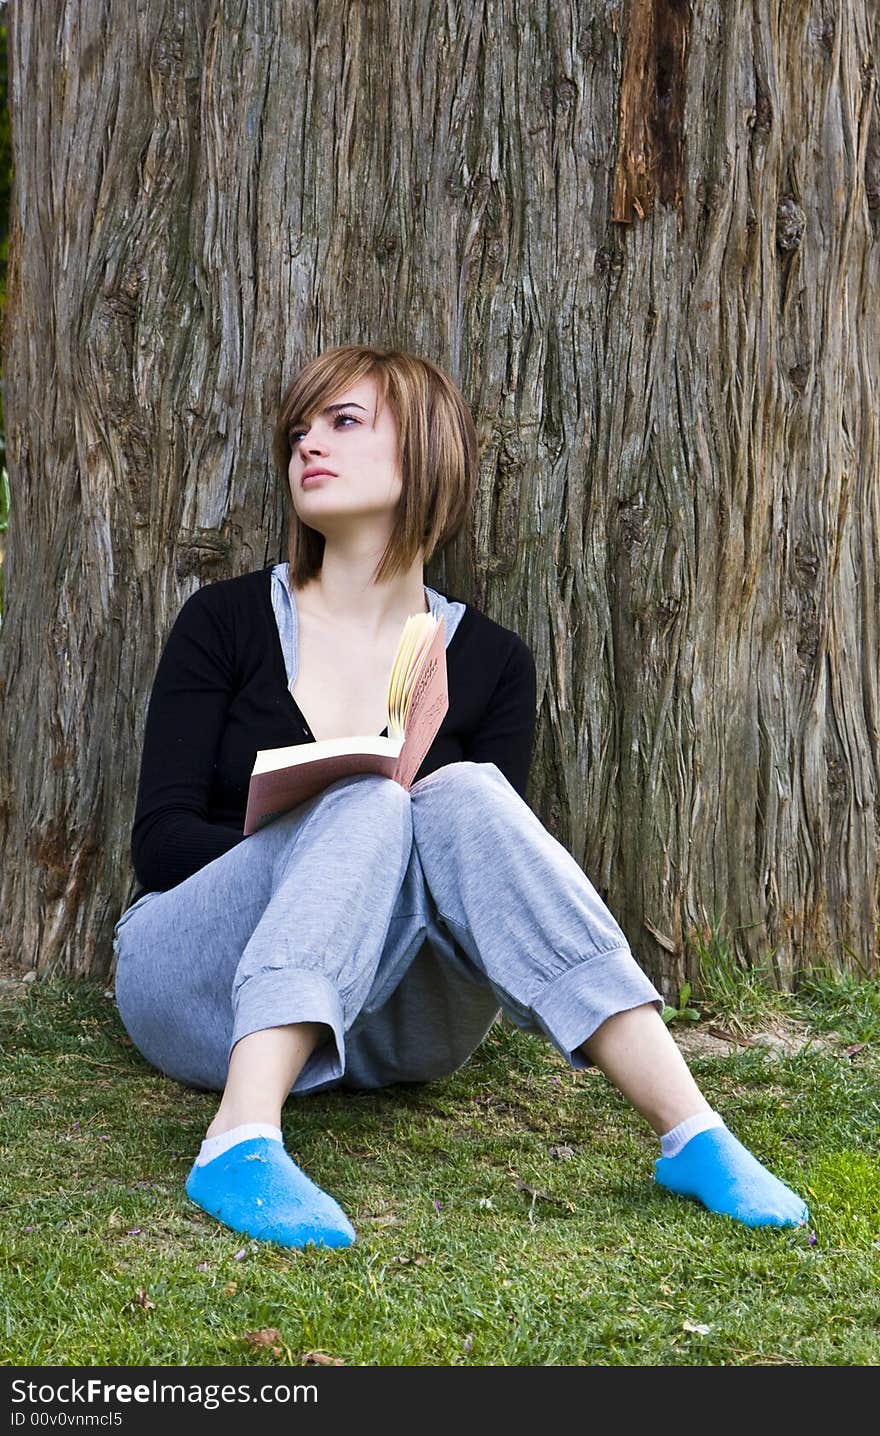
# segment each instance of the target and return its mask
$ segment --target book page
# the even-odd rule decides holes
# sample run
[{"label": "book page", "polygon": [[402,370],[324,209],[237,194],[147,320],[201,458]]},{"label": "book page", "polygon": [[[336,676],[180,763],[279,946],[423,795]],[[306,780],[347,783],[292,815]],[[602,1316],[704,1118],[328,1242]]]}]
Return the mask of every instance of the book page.
[{"label": "book page", "polygon": [[370,734],[326,739],[284,747],[261,750],[257,753],[251,775],[258,775],[301,765],[308,765],[325,758],[331,758],[341,755],[364,755],[397,756],[400,750],[400,741],[390,736]]},{"label": "book page", "polygon": [[440,619],[421,666],[410,698],[406,722],[405,737],[394,778],[408,789],[411,785],[434,739],[449,705],[448,697],[445,638],[445,622]]},{"label": "book page", "polygon": [[427,629],[420,637],[413,656],[408,673],[406,674],[402,699],[402,723],[405,728],[409,711],[411,698],[420,672],[423,660],[434,636],[433,631]]},{"label": "book page", "polygon": [[406,723],[406,695],[415,680],[421,658],[434,633],[438,620],[429,614],[410,615],[405,625],[393,664],[389,682],[388,703],[389,734],[403,737]]}]

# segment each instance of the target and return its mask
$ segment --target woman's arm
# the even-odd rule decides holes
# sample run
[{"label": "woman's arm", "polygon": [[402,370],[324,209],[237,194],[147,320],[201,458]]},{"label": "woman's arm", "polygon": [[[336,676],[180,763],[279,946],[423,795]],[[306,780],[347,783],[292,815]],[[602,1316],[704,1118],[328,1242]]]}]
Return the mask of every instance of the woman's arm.
[{"label": "woman's arm", "polygon": [[515,635],[515,641],[487,708],[482,723],[462,756],[469,761],[494,763],[525,801],[536,720],[536,670],[531,652],[523,640]]},{"label": "woman's arm", "polygon": [[131,850],[137,879],[150,891],[171,888],[242,841],[242,830],[209,820],[209,801],[214,767],[234,679],[233,640],[218,584],[192,594],[183,606],[167,640],[156,672],[147,715]]}]

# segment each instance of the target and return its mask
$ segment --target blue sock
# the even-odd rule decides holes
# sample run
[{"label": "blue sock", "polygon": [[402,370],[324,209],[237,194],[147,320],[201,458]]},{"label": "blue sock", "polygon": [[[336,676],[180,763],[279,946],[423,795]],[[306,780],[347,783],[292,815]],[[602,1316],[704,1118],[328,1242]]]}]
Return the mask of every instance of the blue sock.
[{"label": "blue sock", "polygon": [[778,1179],[751,1154],[724,1125],[700,1132],[689,1140],[675,1157],[657,1159],[655,1166],[656,1181],[666,1189],[699,1200],[711,1211],[731,1217],[749,1226],[789,1226],[805,1224],[810,1218],[804,1201]]},{"label": "blue sock", "polygon": [[290,1158],[280,1141],[258,1136],[238,1143],[209,1161],[193,1165],[185,1185],[186,1193],[197,1205],[235,1231],[288,1247],[302,1248],[310,1243],[320,1247],[347,1247],[355,1241],[355,1230],[337,1203],[312,1182]]}]

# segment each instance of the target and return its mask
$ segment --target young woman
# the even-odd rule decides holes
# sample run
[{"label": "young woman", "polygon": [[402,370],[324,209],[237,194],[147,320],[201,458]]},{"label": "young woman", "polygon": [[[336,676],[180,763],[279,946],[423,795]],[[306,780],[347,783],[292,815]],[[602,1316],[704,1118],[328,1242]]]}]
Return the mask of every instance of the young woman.
[{"label": "young woman", "polygon": [[[474,422],[458,389],[437,366],[405,352],[346,345],[323,354],[301,369],[283,398],[273,449],[290,498],[290,562],[205,586],[185,602],[162,653],[149,705],[131,849],[142,891],[115,927],[117,1001],[130,1037],[149,1062],[181,1083],[223,1093],[185,1186],[190,1199],[231,1228],[285,1246],[347,1246],[356,1236],[347,1215],[291,1160],[282,1143],[281,1114],[286,1097],[338,1086],[361,1089],[438,1078],[465,1063],[502,1009],[518,1026],[547,1038],[573,1066],[599,1065],[661,1139],[656,1182],[748,1225],[795,1226],[809,1217],[803,1202],[740,1144],[702,1096],[660,1016],[663,999],[634,960],[624,934],[572,856],[548,832],[524,801],[535,720],[535,668],[526,643],[473,607],[425,587],[422,567],[470,518],[478,469]],[[375,774],[343,779],[246,839],[242,831],[249,776],[256,750],[383,729],[387,678],[405,619],[428,610],[444,620],[450,709],[410,791]]]}]

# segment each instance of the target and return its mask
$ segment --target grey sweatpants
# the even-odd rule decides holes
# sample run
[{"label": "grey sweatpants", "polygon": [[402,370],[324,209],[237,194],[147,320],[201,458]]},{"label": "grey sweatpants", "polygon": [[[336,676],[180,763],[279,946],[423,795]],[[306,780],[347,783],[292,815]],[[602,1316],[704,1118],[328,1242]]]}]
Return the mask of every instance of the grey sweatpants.
[{"label": "grey sweatpants", "polygon": [[476,1049],[502,1008],[518,1027],[544,1035],[574,1067],[588,1065],[577,1049],[609,1015],[647,1003],[662,1007],[661,996],[634,960],[623,932],[573,857],[547,830],[495,765],[463,761],[438,769],[407,790],[374,774],[342,779],[166,892],[146,893],[122,915],[115,929],[116,991],[120,1016],[133,1042],[149,1063],[186,1086],[222,1090],[233,1045],[246,1034],[272,1026],[305,1021],[325,1023],[332,1034],[312,1055],[291,1090],[298,1094],[333,1086],[366,1088],[438,1078],[459,1068]]}]

